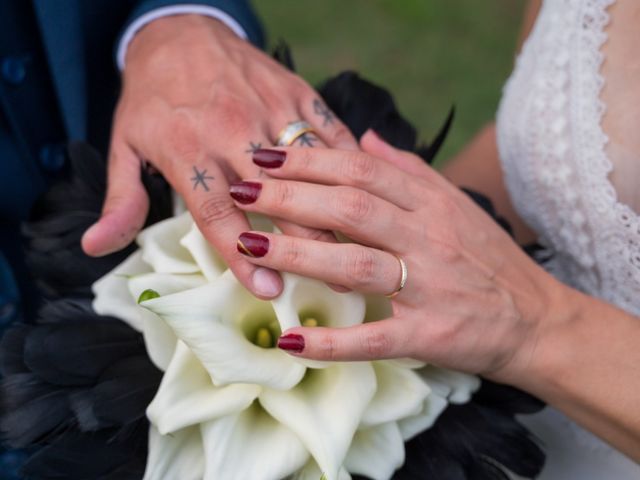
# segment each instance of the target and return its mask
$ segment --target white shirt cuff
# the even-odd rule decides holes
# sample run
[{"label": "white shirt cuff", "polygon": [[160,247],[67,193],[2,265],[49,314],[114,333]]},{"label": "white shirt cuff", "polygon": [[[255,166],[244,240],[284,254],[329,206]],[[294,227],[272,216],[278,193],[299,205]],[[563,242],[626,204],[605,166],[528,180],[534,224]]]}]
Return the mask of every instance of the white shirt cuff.
[{"label": "white shirt cuff", "polygon": [[207,16],[221,21],[237,35],[246,40],[248,36],[244,29],[235,19],[225,12],[217,8],[198,4],[182,4],[158,8],[150,11],[136,19],[126,30],[120,40],[117,51],[117,64],[120,71],[124,70],[127,50],[130,43],[138,31],[148,24],[157,19],[167,16],[185,14],[197,14]]}]

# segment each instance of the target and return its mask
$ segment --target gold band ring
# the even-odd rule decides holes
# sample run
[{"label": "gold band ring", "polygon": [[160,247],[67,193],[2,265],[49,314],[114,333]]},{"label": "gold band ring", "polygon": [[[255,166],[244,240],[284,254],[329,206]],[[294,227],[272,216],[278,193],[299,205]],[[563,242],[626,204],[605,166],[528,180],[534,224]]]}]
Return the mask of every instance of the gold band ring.
[{"label": "gold band ring", "polygon": [[408,270],[406,264],[403,259],[399,256],[394,254],[398,261],[400,265],[401,269],[401,277],[399,285],[396,290],[385,296],[391,299],[398,295],[405,285],[408,277]]},{"label": "gold band ring", "polygon": [[291,146],[298,138],[307,133],[315,133],[315,131],[308,122],[300,120],[300,121],[291,122],[285,127],[281,131],[278,135],[275,142],[277,146]]}]

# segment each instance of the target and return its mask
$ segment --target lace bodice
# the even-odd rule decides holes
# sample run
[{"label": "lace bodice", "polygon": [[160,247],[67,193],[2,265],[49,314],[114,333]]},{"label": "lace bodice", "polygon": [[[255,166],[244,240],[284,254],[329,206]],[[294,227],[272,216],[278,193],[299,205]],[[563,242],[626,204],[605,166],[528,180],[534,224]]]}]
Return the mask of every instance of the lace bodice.
[{"label": "lace bodice", "polygon": [[[515,208],[526,222],[538,233],[540,242],[553,256],[547,267],[559,279],[589,294],[614,304],[636,315],[640,315],[640,215],[640,92],[640,56],[637,52],[630,58],[623,42],[618,42],[625,29],[625,15],[615,17],[614,6],[635,9],[635,19],[640,13],[640,3],[635,0],[551,0],[545,0],[534,27],[517,60],[513,74],[506,84],[497,119],[497,140],[506,183]],[[548,448],[548,464],[541,478],[571,480],[613,478],[620,480],[640,478],[640,467],[570,421],[567,417],[552,409],[526,421]],[[625,70],[638,65],[635,77]]]},{"label": "lace bodice", "polygon": [[[533,29],[516,63],[516,67],[506,86],[498,115],[498,143],[506,182],[515,207],[522,217],[540,235],[540,242],[554,254],[548,268],[561,280],[589,294],[603,299],[635,314],[640,315],[640,194],[640,149],[635,151],[640,123],[634,129],[625,127],[640,114],[640,103],[619,101],[629,92],[606,92],[616,108],[611,121],[606,122],[603,87],[608,74],[603,65],[608,45],[609,8],[615,0],[546,0]],[[640,74],[626,81],[640,91]],[[625,78],[610,71],[616,81]],[[618,19],[612,15],[612,25]]]}]

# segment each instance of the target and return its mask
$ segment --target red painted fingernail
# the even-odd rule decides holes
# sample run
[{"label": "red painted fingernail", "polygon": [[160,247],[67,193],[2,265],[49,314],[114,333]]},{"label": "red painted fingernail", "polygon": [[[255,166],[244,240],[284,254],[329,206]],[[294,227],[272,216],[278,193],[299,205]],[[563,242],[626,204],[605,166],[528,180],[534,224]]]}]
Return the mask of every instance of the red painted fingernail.
[{"label": "red painted fingernail", "polygon": [[271,169],[278,168],[282,166],[286,159],[286,152],[277,150],[265,149],[257,149],[253,154],[252,158],[254,163],[259,166],[265,168]]},{"label": "red painted fingernail", "polygon": [[262,235],[249,232],[245,232],[240,235],[237,242],[237,250],[244,255],[256,258],[264,257],[269,249],[269,239]]},{"label": "red painted fingernail", "polygon": [[305,341],[303,336],[296,334],[285,334],[279,338],[277,344],[278,348],[282,349],[288,352],[292,352],[299,353],[303,351],[305,347]]},{"label": "red painted fingernail", "polygon": [[250,204],[255,202],[259,196],[263,184],[256,182],[239,181],[230,185],[229,190],[230,196],[235,200],[243,204]]}]

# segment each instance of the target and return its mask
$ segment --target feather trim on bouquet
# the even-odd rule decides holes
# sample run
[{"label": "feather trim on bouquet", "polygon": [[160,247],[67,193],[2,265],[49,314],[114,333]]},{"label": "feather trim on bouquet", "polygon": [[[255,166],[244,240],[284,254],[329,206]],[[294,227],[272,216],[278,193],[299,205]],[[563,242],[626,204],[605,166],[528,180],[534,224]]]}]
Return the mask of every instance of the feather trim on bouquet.
[{"label": "feather trim on bouquet", "polygon": [[[144,412],[161,385],[162,374],[148,355],[141,333],[116,318],[97,315],[91,308],[90,284],[118,265],[133,249],[99,259],[86,257],[78,247],[82,232],[98,217],[105,188],[105,165],[87,145],[73,144],[68,151],[72,160],[72,176],[63,186],[55,187],[46,195],[24,231],[30,241],[28,260],[34,275],[51,301],[42,308],[35,324],[15,326],[6,333],[0,346],[0,367],[3,375],[0,424],[4,441],[12,447],[27,447],[32,453],[22,471],[27,478],[48,479],[141,479],[144,473],[147,456],[149,424]],[[406,443],[404,465],[392,475],[394,479],[499,480],[507,478],[506,470],[533,479],[542,469],[544,454],[529,432],[515,418],[516,414],[537,412],[544,405],[529,395],[511,388],[482,380],[482,385],[467,403],[450,403],[429,429],[419,433]],[[352,73],[345,73],[326,82],[320,90],[326,102],[357,135],[372,127],[384,138],[405,149],[420,151],[430,161],[441,144],[451,121],[451,115],[431,146],[416,148],[416,130],[398,114],[392,98],[387,92]],[[150,213],[148,225],[171,215],[171,194],[162,179],[147,178],[152,206],[160,207]],[[471,197],[496,217],[487,198],[471,192]]]}]

